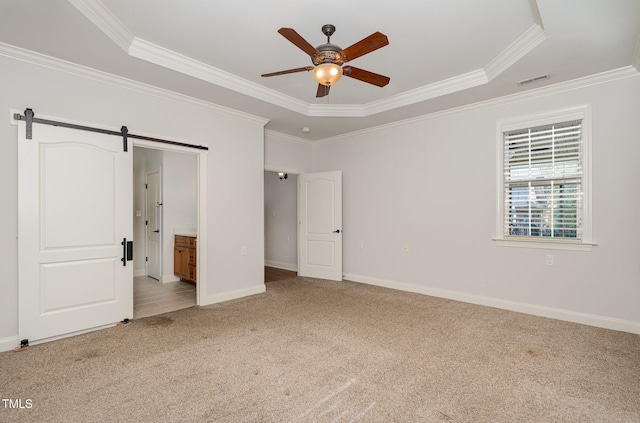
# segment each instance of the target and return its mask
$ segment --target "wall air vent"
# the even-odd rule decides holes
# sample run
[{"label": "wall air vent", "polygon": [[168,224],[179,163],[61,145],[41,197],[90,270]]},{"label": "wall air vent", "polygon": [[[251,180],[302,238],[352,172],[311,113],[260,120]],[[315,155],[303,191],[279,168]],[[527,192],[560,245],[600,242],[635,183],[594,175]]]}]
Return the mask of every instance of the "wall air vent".
[{"label": "wall air vent", "polygon": [[519,86],[525,85],[533,83],[542,81],[550,78],[550,74],[545,74],[547,75],[543,75],[524,80],[518,81],[517,84]]}]

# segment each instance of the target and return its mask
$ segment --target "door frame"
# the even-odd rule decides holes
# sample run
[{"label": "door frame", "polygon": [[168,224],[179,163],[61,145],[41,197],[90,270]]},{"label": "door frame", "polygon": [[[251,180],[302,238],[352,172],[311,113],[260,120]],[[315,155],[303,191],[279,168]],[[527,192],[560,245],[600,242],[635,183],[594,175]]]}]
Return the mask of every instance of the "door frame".
[{"label": "door frame", "polygon": [[191,148],[168,144],[160,144],[152,141],[133,139],[133,146],[141,148],[182,153],[196,156],[197,161],[197,209],[196,226],[198,247],[196,252],[197,258],[197,264],[196,305],[201,305],[205,303],[207,298],[207,250],[208,246],[207,237],[207,166],[208,150],[199,150],[195,151]]},{"label": "door frame", "polygon": [[[158,167],[152,169],[146,170],[145,173],[145,219],[147,223],[145,226],[145,253],[146,257],[150,257],[149,238],[149,232],[150,228],[149,221],[150,214],[149,191],[148,187],[149,175],[156,173],[158,173],[158,181],[161,200],[162,202],[163,192],[163,180],[162,167]],[[163,207],[158,207],[160,215],[159,219],[160,223],[160,231],[158,243],[159,244],[157,261],[159,268],[159,275],[158,280],[162,282],[164,260],[163,259],[163,239],[164,235],[163,216]],[[151,277],[149,274],[149,261],[145,261],[145,275]]]}]

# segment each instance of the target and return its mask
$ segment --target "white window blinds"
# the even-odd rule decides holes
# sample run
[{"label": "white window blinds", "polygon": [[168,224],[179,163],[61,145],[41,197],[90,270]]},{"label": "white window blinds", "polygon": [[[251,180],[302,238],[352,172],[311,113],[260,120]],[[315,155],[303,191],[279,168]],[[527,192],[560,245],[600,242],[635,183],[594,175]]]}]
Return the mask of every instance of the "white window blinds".
[{"label": "white window blinds", "polygon": [[582,177],[583,173],[582,152],[582,120],[575,120],[566,122],[512,131],[504,133],[503,181],[504,185],[504,233],[506,237],[528,237],[536,239],[548,238],[574,240],[582,240]]}]

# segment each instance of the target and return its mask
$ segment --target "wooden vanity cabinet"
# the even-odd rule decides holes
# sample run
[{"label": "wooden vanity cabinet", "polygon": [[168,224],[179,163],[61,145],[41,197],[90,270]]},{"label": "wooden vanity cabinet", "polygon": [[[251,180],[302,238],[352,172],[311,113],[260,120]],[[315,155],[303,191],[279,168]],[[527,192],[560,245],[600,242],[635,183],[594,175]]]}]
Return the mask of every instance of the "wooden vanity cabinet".
[{"label": "wooden vanity cabinet", "polygon": [[174,250],[174,275],[187,282],[196,283],[196,259],[197,239],[194,237],[179,235],[175,235]]}]

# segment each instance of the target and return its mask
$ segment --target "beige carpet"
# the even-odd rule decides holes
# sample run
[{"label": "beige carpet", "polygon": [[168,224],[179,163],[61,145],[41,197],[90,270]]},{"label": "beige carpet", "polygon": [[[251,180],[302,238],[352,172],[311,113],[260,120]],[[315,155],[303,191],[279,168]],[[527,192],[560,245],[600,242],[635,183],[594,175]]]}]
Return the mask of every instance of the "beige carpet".
[{"label": "beige carpet", "polygon": [[104,330],[35,346],[25,351],[0,353],[0,392],[3,399],[31,400],[32,408],[8,409],[0,403],[0,422],[466,422],[640,422],[640,336],[348,282],[295,278],[268,284],[264,294],[212,306],[192,308],[134,321],[129,326]]}]

